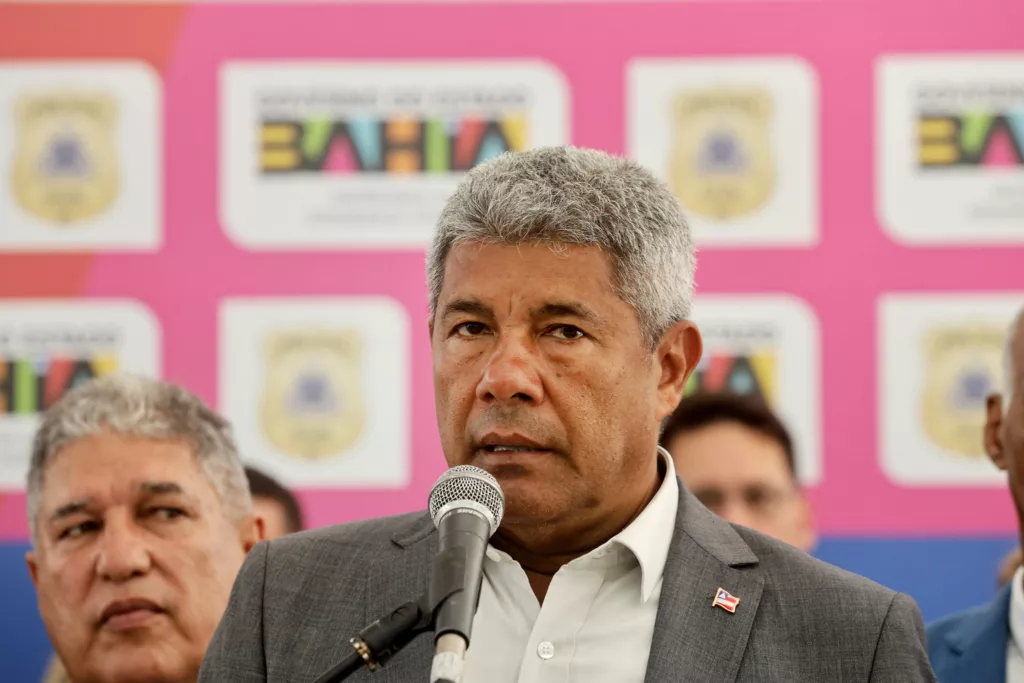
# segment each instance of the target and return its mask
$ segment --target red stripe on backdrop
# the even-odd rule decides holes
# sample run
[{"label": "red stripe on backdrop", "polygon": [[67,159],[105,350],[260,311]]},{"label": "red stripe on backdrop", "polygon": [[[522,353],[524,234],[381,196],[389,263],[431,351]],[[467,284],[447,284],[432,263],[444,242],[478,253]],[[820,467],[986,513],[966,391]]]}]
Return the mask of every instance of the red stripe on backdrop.
[{"label": "red stripe on backdrop", "polygon": [[[0,254],[0,298],[23,297],[36,297],[59,298],[76,296],[80,293],[93,262],[93,256],[89,254]],[[42,272],[45,276],[39,277]]]},{"label": "red stripe on backdrop", "polygon": [[0,6],[0,58],[14,57],[21,59],[54,58],[103,58],[130,57],[148,61],[162,73],[173,53],[179,28],[189,8],[185,6],[102,6],[27,4]]}]

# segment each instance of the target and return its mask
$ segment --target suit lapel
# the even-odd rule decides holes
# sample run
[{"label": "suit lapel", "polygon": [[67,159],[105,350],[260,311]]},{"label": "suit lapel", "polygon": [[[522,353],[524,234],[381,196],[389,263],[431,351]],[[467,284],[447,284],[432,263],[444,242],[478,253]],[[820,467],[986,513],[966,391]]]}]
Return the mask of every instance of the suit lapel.
[{"label": "suit lapel", "polygon": [[[758,559],[730,525],[708,511],[680,483],[680,498],[675,532],[666,565],[645,683],[702,683],[708,681],[730,683],[736,679],[763,590],[763,577],[742,568],[758,564]],[[713,605],[719,587],[740,599],[734,614]]]},{"label": "suit lapel", "polygon": [[[433,523],[428,514],[425,513],[406,528],[393,535],[392,542],[397,546],[394,553],[389,553],[384,563],[371,565],[367,569],[367,624],[387,614],[404,603],[418,599],[427,590],[431,561],[437,550],[437,537]],[[428,633],[420,636],[406,647],[372,675],[373,679],[385,683],[403,683],[416,680],[425,680],[430,668],[434,652],[432,635]]]},{"label": "suit lapel", "polygon": [[1011,597],[1010,587],[1009,585],[983,610],[966,619],[946,635],[945,642],[953,656],[945,660],[942,667],[936,667],[935,672],[939,680],[966,683],[973,681],[984,681],[994,683],[1004,683],[1006,674],[1006,651],[1009,634],[1009,613]]}]

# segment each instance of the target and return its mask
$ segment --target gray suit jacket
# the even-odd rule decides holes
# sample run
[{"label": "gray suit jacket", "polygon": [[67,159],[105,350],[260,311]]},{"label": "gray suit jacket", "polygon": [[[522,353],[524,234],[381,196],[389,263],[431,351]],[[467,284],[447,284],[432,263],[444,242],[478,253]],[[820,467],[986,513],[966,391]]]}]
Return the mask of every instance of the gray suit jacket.
[{"label": "gray suit jacket", "polygon": [[[817,560],[803,552],[745,528],[732,526],[709,512],[680,483],[680,502],[675,532],[667,561],[645,683],[843,683],[847,682],[914,683],[936,681],[928,662],[922,618],[914,600]],[[431,520],[424,512],[324,528],[259,544],[248,556],[233,589],[230,603],[208,650],[198,683],[309,683],[350,653],[349,638],[402,603],[417,599],[427,586],[429,566],[438,542]],[[427,683],[433,651],[431,637],[424,634],[374,674],[364,669],[346,680],[367,683]],[[741,599],[735,614],[711,606],[719,586]]]}]

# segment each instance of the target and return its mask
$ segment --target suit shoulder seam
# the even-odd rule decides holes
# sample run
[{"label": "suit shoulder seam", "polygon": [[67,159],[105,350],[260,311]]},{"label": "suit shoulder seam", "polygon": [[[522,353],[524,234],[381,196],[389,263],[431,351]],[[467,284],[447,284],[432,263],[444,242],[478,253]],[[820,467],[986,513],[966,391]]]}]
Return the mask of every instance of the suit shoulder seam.
[{"label": "suit shoulder seam", "polygon": [[879,649],[886,626],[888,620],[899,593],[894,592],[889,601],[885,615],[881,622],[876,641],[873,653],[871,665],[869,672],[869,682],[874,674],[875,665],[878,657]]}]

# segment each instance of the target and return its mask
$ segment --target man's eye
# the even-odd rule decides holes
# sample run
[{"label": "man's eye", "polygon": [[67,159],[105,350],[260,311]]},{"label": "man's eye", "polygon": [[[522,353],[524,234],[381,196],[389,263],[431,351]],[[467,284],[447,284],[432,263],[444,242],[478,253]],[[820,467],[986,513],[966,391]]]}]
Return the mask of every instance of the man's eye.
[{"label": "man's eye", "polygon": [[551,329],[552,334],[557,338],[567,340],[574,340],[582,338],[585,334],[583,331],[576,327],[571,325],[559,325]]},{"label": "man's eye", "polygon": [[97,521],[87,521],[67,528],[61,531],[58,536],[58,540],[69,538],[77,538],[97,530],[101,527]]},{"label": "man's eye", "polygon": [[153,508],[149,513],[149,514],[156,517],[161,520],[167,521],[185,515],[184,511],[178,508],[168,507]]},{"label": "man's eye", "polygon": [[695,492],[695,495],[701,503],[711,510],[714,510],[722,507],[725,501],[725,496],[721,491],[709,490],[703,490]]},{"label": "man's eye", "polygon": [[475,322],[468,322],[459,324],[455,327],[454,332],[456,335],[464,337],[474,337],[483,334],[487,328],[483,323]]}]

